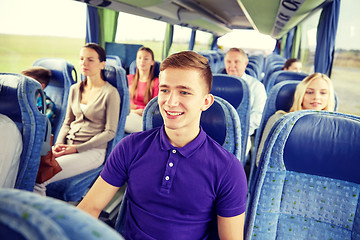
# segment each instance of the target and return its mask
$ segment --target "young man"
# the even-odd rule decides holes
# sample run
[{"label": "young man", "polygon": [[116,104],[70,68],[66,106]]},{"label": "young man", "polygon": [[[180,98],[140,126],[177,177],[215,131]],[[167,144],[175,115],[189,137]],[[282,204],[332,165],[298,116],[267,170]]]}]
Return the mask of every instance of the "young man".
[{"label": "young man", "polygon": [[[250,93],[250,106],[251,110],[250,117],[250,121],[249,136],[253,135],[255,130],[259,127],[261,120],[264,107],[266,102],[267,96],[265,88],[263,84],[258,80],[245,73],[246,68],[249,60],[244,50],[237,48],[232,48],[225,54],[225,68],[228,75],[237,76],[242,78],[248,84]],[[248,141],[247,148],[247,153],[250,148],[250,141]]]},{"label": "young man", "polygon": [[[52,74],[50,70],[42,67],[31,67],[29,68],[24,70],[20,73],[26,76],[30,77],[36,80],[41,84],[43,90],[49,84],[50,80]],[[55,108],[55,104],[44,92],[46,99],[46,115],[50,121],[52,126],[53,126],[55,117],[55,113],[54,112]],[[42,109],[42,104],[40,96],[37,100],[37,105],[39,109]]]},{"label": "young man", "polygon": [[126,216],[125,239],[206,239],[216,228],[216,221],[220,239],[243,239],[243,230],[245,214],[247,188],[246,177],[242,166],[236,157],[225,150],[205,133],[199,125],[201,113],[210,107],[214,100],[210,92],[212,81],[212,75],[207,59],[194,52],[187,51],[174,54],[163,61],[160,67],[158,104],[164,121],[164,126],[152,130],[135,133],[123,139],[115,148],[108,159],[100,176],[78,207],[96,217],[112,198],[120,186],[127,182],[127,190],[128,206]]}]

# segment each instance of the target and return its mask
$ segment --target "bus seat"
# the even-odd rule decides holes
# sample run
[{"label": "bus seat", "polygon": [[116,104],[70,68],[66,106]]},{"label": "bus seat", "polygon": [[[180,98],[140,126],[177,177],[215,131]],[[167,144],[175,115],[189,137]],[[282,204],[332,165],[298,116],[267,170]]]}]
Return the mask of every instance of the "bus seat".
[{"label": "bus seat", "polygon": [[[160,69],[160,64],[162,64],[158,61],[155,61],[154,68],[154,73],[155,77],[159,77]],[[136,60],[133,60],[130,65],[129,70],[129,74],[135,74],[136,72]]]},{"label": "bus seat", "polygon": [[[214,102],[212,106],[207,110],[202,113],[200,123],[206,133],[231,153],[233,153],[242,163],[241,154],[241,133],[240,120],[238,115],[236,111],[233,106],[225,100],[219,97],[215,96]],[[143,117],[143,129],[148,130],[163,125],[163,120],[158,107],[157,96],[148,103],[144,110]]]},{"label": "bus seat", "polygon": [[71,85],[75,83],[77,79],[73,80],[73,73],[76,78],[76,71],[73,65],[69,62],[64,59],[58,58],[44,58],[36,60],[33,64],[33,66],[40,66],[51,70],[52,74],[50,81],[44,91],[49,98],[55,103],[55,117],[52,129],[52,133],[54,134],[54,142],[55,142],[65,117],[68,99],[69,92]]},{"label": "bus seat", "polygon": [[251,154],[250,169],[250,174],[248,183],[249,187],[248,189],[250,194],[252,194],[253,185],[254,185],[253,179],[254,175],[257,170],[256,163],[256,157],[259,146],[264,129],[269,118],[278,111],[281,110],[288,112],[292,106],[293,100],[294,95],[298,81],[284,81],[273,87],[268,96],[263,112],[261,121],[259,127],[256,132],[254,141],[253,146],[254,144],[253,153]]},{"label": "bus seat", "polygon": [[242,163],[245,164],[246,152],[246,148],[248,140],[250,123],[250,95],[249,91],[248,86],[244,80],[240,78],[223,74],[213,74],[213,82],[211,92],[214,95],[224,99],[232,105],[236,110],[238,114],[240,120],[241,128],[241,147],[242,151],[241,158]]},{"label": "bus seat", "polygon": [[0,239],[12,239],[25,240],[42,239],[65,240],[74,240],[83,239],[92,240],[109,239],[118,240],[123,239],[118,233],[104,223],[94,218],[82,211],[69,204],[63,202],[52,198],[46,198],[34,193],[30,192],[13,189],[0,189]]},{"label": "bus seat", "polygon": [[300,81],[304,79],[304,78],[308,76],[308,74],[289,71],[284,70],[280,70],[271,74],[270,76],[264,84],[266,84],[265,87],[265,88],[268,94],[269,93],[272,87],[278,83],[282,81],[289,80],[295,80]]},{"label": "bus seat", "polygon": [[[47,195],[53,197],[66,201],[79,201],[83,196],[91,185],[101,172],[103,165],[97,168],[70,178],[62,180],[52,183],[47,186]],[[127,81],[128,80],[124,79],[125,74],[125,70],[119,66],[106,65],[104,69],[105,80],[112,84],[118,90],[121,100],[118,126],[115,137],[108,144],[105,160],[115,146],[125,135],[124,129],[125,125],[126,117],[129,111],[130,106],[129,91],[127,85]]]},{"label": "bus seat", "polygon": [[246,74],[251,76],[255,78],[255,79],[259,79],[258,78],[257,74],[255,70],[251,68],[246,68],[245,71]]},{"label": "bus seat", "polygon": [[122,63],[120,57],[115,55],[106,55],[106,64],[116,65],[117,66],[122,67]]},{"label": "bus seat", "polygon": [[270,63],[264,73],[264,76],[262,81],[265,87],[266,87],[268,81],[272,74],[278,71],[281,71],[283,68],[284,63],[282,62],[272,62],[274,63]]},{"label": "bus seat", "polygon": [[351,115],[321,111],[306,110],[290,113],[285,115],[264,145],[265,152],[261,156],[258,176],[255,187],[254,196],[250,199],[251,205],[247,214],[249,218],[245,239],[359,239],[360,233],[360,197],[360,143],[358,139],[360,132],[360,117]]},{"label": "bus seat", "polygon": [[[33,191],[40,161],[41,150],[45,139],[47,118],[44,114],[46,110],[45,99],[40,83],[31,78],[18,74],[4,73],[0,73],[0,113],[8,116],[13,121],[14,121],[22,135],[23,149],[20,158],[19,168],[15,185],[15,188],[29,191]],[[37,103],[36,99],[38,94],[42,96],[44,107],[41,113],[37,107]]]}]

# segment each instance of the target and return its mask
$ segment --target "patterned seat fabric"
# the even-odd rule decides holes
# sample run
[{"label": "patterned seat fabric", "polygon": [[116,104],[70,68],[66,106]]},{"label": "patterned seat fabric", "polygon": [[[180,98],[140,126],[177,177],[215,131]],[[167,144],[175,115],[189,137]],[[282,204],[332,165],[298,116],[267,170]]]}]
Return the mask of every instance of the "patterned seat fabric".
[{"label": "patterned seat fabric", "polygon": [[33,63],[33,66],[38,66],[46,68],[52,71],[52,75],[50,81],[44,91],[49,98],[55,103],[55,111],[54,109],[55,117],[52,130],[52,132],[54,135],[54,142],[55,142],[65,117],[68,99],[69,92],[71,85],[75,83],[77,79],[73,80],[73,74],[76,78],[76,72],[74,66],[70,63],[64,59],[58,58],[43,58],[39,59]]},{"label": "patterned seat fabric", "polygon": [[254,194],[250,200],[251,202],[247,226],[246,239],[360,239],[360,204],[359,200],[360,188],[360,143],[358,139],[360,132],[360,118],[355,116],[323,111],[317,112],[309,110],[286,114],[272,132],[265,144],[266,151],[261,156]]},{"label": "patterned seat fabric", "polygon": [[246,156],[246,149],[248,141],[249,130],[250,124],[250,95],[248,86],[244,80],[240,78],[223,74],[213,74],[213,83],[211,91],[212,94],[221,98],[225,100],[231,104],[236,110],[239,116],[241,128],[241,144],[242,152],[241,157],[243,165],[245,164]]},{"label": "patterned seat fabric", "polygon": [[104,223],[92,217],[71,205],[52,198],[46,198],[31,192],[9,189],[0,189],[0,239],[24,239],[28,240],[39,239],[44,240],[48,239],[61,240],[75,240],[82,239],[93,240],[107,239],[119,240],[124,238],[119,234]]},{"label": "patterned seat fabric", "polygon": [[[19,169],[15,185],[15,188],[31,191],[33,191],[39,166],[42,147],[45,139],[47,118],[44,113],[46,109],[44,93],[43,92],[40,83],[31,78],[19,74],[1,73],[0,76],[0,113],[4,114],[14,121],[22,134],[23,146],[23,150],[20,157],[20,162]],[[39,93],[43,100],[44,106],[41,112],[38,110],[36,100]]]}]

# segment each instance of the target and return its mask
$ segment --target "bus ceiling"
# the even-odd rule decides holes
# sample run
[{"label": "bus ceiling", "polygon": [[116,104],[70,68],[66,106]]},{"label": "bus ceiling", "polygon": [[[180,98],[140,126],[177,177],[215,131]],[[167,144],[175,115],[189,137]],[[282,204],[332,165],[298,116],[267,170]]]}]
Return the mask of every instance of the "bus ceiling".
[{"label": "bus ceiling", "polygon": [[229,32],[233,29],[255,29],[264,34],[269,35],[276,39],[280,38],[306,18],[332,0],[220,0],[145,0],[75,0],[77,1],[84,2],[91,6],[107,8],[120,12],[124,12],[169,23],[209,32],[217,36],[221,36]]}]

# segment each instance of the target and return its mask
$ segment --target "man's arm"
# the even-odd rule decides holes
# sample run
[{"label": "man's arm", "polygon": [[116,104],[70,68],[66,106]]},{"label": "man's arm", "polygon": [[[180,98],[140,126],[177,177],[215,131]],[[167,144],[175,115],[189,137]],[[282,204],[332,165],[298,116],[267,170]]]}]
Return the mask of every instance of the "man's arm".
[{"label": "man's arm", "polygon": [[86,212],[95,217],[96,218],[98,218],[100,214],[103,209],[111,200],[116,193],[118,191],[119,187],[115,187],[111,185],[106,182],[100,177],[98,177],[98,178],[84,198],[78,205],[77,208],[81,209]]},{"label": "man's arm", "polygon": [[234,217],[222,217],[218,215],[217,218],[218,226],[218,230],[219,236],[221,240],[242,240],[244,237],[244,231],[245,213],[242,214]]}]

